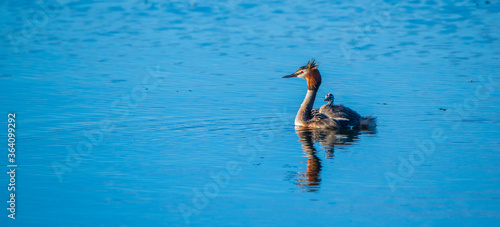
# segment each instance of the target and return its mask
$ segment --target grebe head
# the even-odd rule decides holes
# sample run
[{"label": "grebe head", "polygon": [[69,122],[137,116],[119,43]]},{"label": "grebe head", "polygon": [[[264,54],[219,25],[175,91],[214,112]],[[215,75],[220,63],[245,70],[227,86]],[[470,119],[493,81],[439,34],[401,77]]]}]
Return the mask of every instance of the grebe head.
[{"label": "grebe head", "polygon": [[284,78],[291,78],[295,77],[302,78],[307,80],[308,88],[308,90],[317,90],[319,87],[321,83],[321,77],[319,71],[317,70],[318,66],[315,60],[313,59],[307,63],[307,65],[300,67],[295,73],[285,76],[281,77]]},{"label": "grebe head", "polygon": [[326,95],[324,101],[329,102],[333,102],[334,101],[334,97],[333,94],[329,93],[327,94]]}]

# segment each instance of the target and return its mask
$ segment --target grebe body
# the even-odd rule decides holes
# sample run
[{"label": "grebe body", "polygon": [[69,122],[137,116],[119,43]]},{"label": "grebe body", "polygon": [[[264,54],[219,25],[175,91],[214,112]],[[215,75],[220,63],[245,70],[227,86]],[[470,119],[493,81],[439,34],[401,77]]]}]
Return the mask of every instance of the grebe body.
[{"label": "grebe body", "polygon": [[353,110],[342,105],[334,105],[334,96],[330,93],[326,95],[325,100],[329,103],[324,105],[319,109],[313,109],[313,107],[317,92],[321,84],[322,78],[315,60],[307,62],[307,65],[300,67],[295,73],[282,77],[285,78],[291,78],[296,77],[306,79],[307,83],[307,93],[299,109],[295,118],[295,125],[313,128],[349,129],[373,129],[376,125],[376,118],[372,117],[363,117]]}]

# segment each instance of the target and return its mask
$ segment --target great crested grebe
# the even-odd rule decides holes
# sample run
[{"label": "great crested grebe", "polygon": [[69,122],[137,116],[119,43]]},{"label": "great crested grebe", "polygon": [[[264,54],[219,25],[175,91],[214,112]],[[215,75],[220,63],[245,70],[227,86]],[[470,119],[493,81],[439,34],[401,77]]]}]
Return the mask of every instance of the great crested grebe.
[{"label": "great crested grebe", "polygon": [[300,67],[295,73],[282,77],[285,78],[289,78],[296,77],[306,79],[308,91],[304,100],[296,116],[295,121],[295,126],[302,126],[314,128],[350,129],[373,129],[376,125],[376,118],[370,116],[368,117],[362,117],[357,113],[351,109],[342,105],[333,105],[334,97],[330,94],[325,97],[325,101],[330,102],[319,109],[320,110],[312,109],[317,92],[321,84],[321,76],[316,63],[314,59],[307,63],[307,65]]}]

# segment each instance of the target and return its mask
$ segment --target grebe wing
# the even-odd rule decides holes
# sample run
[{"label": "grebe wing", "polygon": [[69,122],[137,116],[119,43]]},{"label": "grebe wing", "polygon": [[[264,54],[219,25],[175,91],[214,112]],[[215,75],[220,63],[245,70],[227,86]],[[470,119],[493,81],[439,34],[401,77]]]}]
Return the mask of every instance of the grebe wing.
[{"label": "grebe wing", "polygon": [[326,114],[321,113],[317,112],[319,113],[313,114],[313,116],[312,120],[317,121],[324,119],[329,118]]},{"label": "grebe wing", "polygon": [[310,118],[308,125],[313,127],[320,128],[326,128],[337,129],[341,128],[341,123],[336,119],[331,118],[327,115],[322,113],[317,113],[319,114],[315,114],[311,120]]},{"label": "grebe wing", "polygon": [[311,113],[313,116],[321,112],[320,111],[317,107],[317,109],[313,109],[312,108]]},{"label": "grebe wing", "polygon": [[333,105],[333,110],[334,116],[342,118],[346,118],[352,121],[360,121],[361,117],[358,113],[351,109],[342,105],[335,105],[334,107]]}]

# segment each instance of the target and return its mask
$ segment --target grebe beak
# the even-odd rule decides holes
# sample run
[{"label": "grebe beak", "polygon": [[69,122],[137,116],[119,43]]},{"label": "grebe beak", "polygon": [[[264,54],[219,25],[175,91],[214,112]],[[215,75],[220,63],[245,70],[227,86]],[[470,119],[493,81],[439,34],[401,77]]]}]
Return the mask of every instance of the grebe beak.
[{"label": "grebe beak", "polygon": [[289,78],[298,77],[296,76],[300,73],[295,73],[281,77],[284,78]]}]

